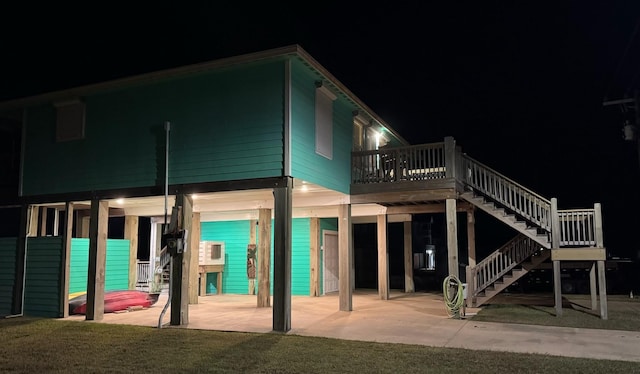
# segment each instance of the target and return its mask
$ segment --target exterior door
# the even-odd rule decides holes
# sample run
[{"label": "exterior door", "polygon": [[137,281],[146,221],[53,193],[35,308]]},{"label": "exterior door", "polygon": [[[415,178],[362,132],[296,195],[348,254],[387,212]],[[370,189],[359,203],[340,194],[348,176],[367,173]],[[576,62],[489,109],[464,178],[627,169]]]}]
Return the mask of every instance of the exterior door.
[{"label": "exterior door", "polygon": [[338,292],[338,276],[339,272],[338,257],[338,233],[334,231],[323,230],[323,262],[324,266],[323,273],[323,293]]}]

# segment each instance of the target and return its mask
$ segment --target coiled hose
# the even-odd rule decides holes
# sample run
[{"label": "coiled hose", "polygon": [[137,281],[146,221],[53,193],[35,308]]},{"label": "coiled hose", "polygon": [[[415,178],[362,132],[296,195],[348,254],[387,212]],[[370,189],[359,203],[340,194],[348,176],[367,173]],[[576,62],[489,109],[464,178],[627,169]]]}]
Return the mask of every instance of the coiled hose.
[{"label": "coiled hose", "polygon": [[464,288],[462,283],[455,275],[450,275],[446,277],[443,283],[443,292],[446,310],[450,318],[461,318],[460,311],[463,306],[464,302],[464,298],[463,294]]}]

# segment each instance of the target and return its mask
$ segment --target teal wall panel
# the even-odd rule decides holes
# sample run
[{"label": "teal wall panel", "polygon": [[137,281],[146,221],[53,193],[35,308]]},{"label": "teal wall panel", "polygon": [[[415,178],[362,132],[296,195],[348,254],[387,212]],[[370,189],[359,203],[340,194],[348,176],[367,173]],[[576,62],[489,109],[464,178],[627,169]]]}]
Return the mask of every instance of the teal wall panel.
[{"label": "teal wall panel", "polygon": [[60,300],[61,280],[61,265],[63,246],[64,248],[62,237],[36,237],[27,239],[27,260],[25,286],[24,314],[28,316],[49,317],[59,317],[61,314]]},{"label": "teal wall panel", "polygon": [[284,62],[270,61],[129,87],[95,94],[83,98],[86,105],[85,139],[55,143],[55,111],[52,102],[29,108],[27,112],[24,164],[23,191],[25,195],[163,185],[165,136],[163,126],[165,121],[171,121],[170,144],[170,184],[176,184],[234,180],[281,176],[283,171],[283,148]]},{"label": "teal wall panel", "polygon": [[[249,221],[224,221],[220,222],[201,222],[201,241],[221,241],[225,243],[225,269],[223,275],[223,293],[248,294],[248,282],[246,270],[247,249],[250,228]],[[308,295],[310,278],[309,267],[310,256],[309,249],[310,243],[309,239],[310,221],[308,218],[293,219],[292,224],[292,295]],[[273,223],[272,225],[271,262],[270,285],[273,293]],[[214,278],[207,276],[207,283],[215,283]],[[208,291],[212,290],[214,286],[208,286]]]},{"label": "teal wall panel", "polygon": [[[129,240],[113,239],[108,239],[107,242],[105,272],[105,291],[118,290],[124,290],[128,289],[129,266]],[[86,292],[88,265],[89,239],[83,238],[73,238],[71,243],[70,270],[70,278],[69,293],[82,292]]]},{"label": "teal wall panel", "polygon": [[0,316],[11,315],[14,287],[15,283],[16,255],[18,242],[17,238],[0,238]]},{"label": "teal wall panel", "polygon": [[334,101],[333,110],[333,156],[331,160],[315,153],[315,82],[321,77],[297,59],[292,59],[291,80],[291,103],[292,107],[291,120],[292,125],[291,134],[292,176],[327,188],[345,193],[349,193],[352,142],[353,130],[353,118],[352,113],[355,107],[340,96]]}]

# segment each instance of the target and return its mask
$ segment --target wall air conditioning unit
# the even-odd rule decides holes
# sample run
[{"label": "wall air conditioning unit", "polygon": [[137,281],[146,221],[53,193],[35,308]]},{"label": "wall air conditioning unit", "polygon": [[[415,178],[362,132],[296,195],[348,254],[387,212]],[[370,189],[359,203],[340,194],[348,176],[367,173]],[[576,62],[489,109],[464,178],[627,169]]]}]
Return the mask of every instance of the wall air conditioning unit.
[{"label": "wall air conditioning unit", "polygon": [[201,241],[199,244],[199,265],[225,265],[225,246],[224,242],[218,241]]}]

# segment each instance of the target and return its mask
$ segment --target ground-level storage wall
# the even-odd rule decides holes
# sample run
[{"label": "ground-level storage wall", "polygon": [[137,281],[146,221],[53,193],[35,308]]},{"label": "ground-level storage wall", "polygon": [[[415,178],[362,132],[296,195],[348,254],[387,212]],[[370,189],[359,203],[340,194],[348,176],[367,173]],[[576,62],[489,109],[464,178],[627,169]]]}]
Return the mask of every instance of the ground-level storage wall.
[{"label": "ground-level storage wall", "polygon": [[[127,290],[129,277],[129,240],[115,239],[108,239],[106,248],[105,281],[105,291],[118,290]],[[89,239],[83,238],[73,238],[71,242],[69,293],[86,292],[88,271]]]},{"label": "ground-level storage wall", "polygon": [[27,239],[26,260],[24,314],[28,316],[49,317],[57,317],[61,316],[60,300],[61,278],[61,265],[63,249],[64,246],[62,237],[34,237]]},{"label": "ground-level storage wall", "polygon": [[5,316],[11,314],[14,288],[16,263],[16,257],[18,238],[0,238],[0,316]]},{"label": "ground-level storage wall", "polygon": [[[201,241],[225,242],[225,266],[223,276],[223,293],[242,294],[248,294],[247,261],[247,247],[249,243],[250,221],[246,220],[235,221],[201,222]],[[292,295],[309,295],[310,269],[310,219],[306,218],[292,219]],[[273,224],[272,222],[271,265],[271,287],[273,287]],[[261,238],[257,237],[258,243]]]}]

